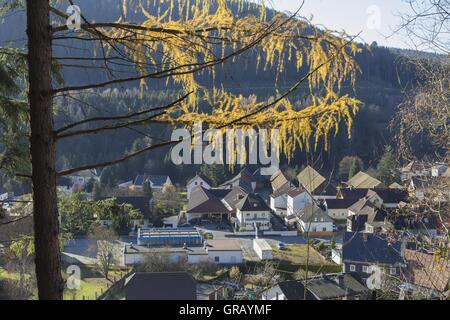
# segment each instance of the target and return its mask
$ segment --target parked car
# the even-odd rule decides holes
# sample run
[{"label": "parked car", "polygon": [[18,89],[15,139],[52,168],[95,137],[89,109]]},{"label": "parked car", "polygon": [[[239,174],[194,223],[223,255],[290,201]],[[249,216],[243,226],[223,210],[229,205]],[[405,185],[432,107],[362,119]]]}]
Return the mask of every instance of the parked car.
[{"label": "parked car", "polygon": [[282,242],[278,242],[277,244],[277,248],[280,250],[286,250],[287,248],[286,244]]}]

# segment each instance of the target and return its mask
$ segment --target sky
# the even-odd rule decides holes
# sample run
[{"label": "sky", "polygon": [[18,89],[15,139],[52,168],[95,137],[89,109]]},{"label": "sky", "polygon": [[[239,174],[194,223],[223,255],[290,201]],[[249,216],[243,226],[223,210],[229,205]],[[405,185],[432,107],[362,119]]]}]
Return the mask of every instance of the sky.
[{"label": "sky", "polygon": [[[400,23],[399,13],[409,12],[409,6],[402,0],[305,0],[304,6],[299,14],[308,18],[313,17],[312,22],[337,31],[345,30],[349,35],[355,35],[362,31],[360,36],[364,42],[369,43],[375,41],[380,45],[403,48],[409,48],[408,39],[402,34],[393,32]],[[269,0],[274,8],[281,11],[289,11],[294,12],[299,8],[302,2],[301,0]]]}]

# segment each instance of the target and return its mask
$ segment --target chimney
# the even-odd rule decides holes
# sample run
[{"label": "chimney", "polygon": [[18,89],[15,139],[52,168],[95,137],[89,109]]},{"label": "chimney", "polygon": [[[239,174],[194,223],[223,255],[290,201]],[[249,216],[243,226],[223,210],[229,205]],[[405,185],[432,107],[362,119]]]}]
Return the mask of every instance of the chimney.
[{"label": "chimney", "polygon": [[362,234],[364,242],[365,241],[369,240],[368,239],[368,233],[364,232]]}]

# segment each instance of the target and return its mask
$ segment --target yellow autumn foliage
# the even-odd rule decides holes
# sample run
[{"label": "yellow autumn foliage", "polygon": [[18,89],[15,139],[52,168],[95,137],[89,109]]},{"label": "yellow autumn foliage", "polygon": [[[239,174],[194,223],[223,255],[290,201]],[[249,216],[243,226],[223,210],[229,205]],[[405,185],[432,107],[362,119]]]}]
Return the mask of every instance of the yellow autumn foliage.
[{"label": "yellow autumn foliage", "polygon": [[[194,92],[180,106],[176,106],[159,120],[189,126],[195,121],[202,121],[212,128],[272,128],[280,130],[282,152],[289,158],[297,147],[310,148],[312,142],[316,147],[321,140],[327,149],[330,134],[337,134],[341,123],[346,124],[349,135],[353,117],[361,104],[356,98],[339,93],[344,80],[354,84],[356,74],[359,70],[353,56],[360,50],[350,37],[345,34],[314,28],[302,17],[280,13],[269,13],[263,0],[256,4],[250,4],[243,0],[122,0],[122,16],[118,18],[115,26],[109,26],[98,29],[128,58],[133,61],[137,71],[142,76],[141,89],[151,88],[151,81],[144,76],[150,73],[158,73],[153,78],[165,80],[179,86],[182,93]],[[199,80],[203,75],[215,78],[215,66],[224,62],[238,60],[241,53],[250,50],[256,56],[257,64],[265,70],[275,70],[273,101],[252,101],[242,96],[232,94],[223,88],[210,90],[203,87]],[[278,89],[280,76],[286,71],[287,62],[296,66],[300,78],[305,77],[310,97],[308,104],[294,107],[288,96]],[[140,14],[143,18],[138,28],[131,28],[126,16],[132,11]],[[114,49],[109,41],[101,41],[103,52],[112,53]],[[199,111],[200,102],[209,104],[209,111]],[[238,10],[238,14],[232,13],[232,8]]]}]

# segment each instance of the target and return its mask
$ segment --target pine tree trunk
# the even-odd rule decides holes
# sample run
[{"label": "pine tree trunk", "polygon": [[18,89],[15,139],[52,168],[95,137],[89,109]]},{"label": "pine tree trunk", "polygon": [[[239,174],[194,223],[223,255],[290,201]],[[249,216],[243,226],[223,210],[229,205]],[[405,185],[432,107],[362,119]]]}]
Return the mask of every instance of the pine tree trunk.
[{"label": "pine tree trunk", "polygon": [[53,131],[52,89],[51,79],[52,47],[50,22],[49,17],[50,13],[48,0],[27,0],[28,65],[29,73],[29,93],[31,137],[30,135],[32,170],[34,217],[35,247],[36,256],[35,261],[39,298],[47,300],[58,300],[62,298],[63,283],[60,266],[59,229],[56,188],[55,151],[55,139]]}]

